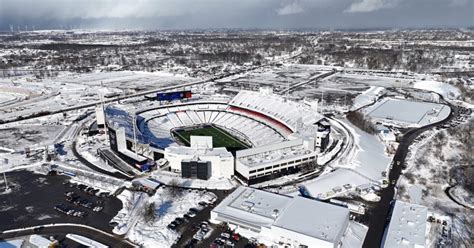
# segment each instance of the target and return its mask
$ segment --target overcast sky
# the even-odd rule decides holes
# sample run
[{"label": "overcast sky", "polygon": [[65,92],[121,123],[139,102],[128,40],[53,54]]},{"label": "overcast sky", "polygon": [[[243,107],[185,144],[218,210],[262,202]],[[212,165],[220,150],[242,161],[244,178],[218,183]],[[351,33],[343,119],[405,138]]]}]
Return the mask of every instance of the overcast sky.
[{"label": "overcast sky", "polygon": [[66,27],[81,28],[116,29],[157,29],[230,28],[281,28],[285,29],[300,28],[328,29],[373,28],[424,28],[447,27],[474,27],[474,0],[0,0],[0,30],[21,29],[50,29]]}]

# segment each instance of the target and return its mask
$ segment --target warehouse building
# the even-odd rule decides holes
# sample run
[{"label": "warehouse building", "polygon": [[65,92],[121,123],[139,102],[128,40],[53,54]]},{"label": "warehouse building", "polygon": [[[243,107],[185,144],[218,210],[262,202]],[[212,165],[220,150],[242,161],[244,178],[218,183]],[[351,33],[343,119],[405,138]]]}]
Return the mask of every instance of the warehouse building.
[{"label": "warehouse building", "polygon": [[401,201],[396,201],[392,212],[392,216],[383,243],[383,248],[390,248],[409,247],[420,248],[425,247],[426,233],[426,224],[428,211],[427,207]]},{"label": "warehouse building", "polygon": [[339,247],[342,243],[343,237],[349,224],[349,209],[301,197],[291,197],[272,193],[247,187],[240,186],[211,211],[211,222],[216,224],[223,223],[227,223],[230,227],[248,238],[256,238],[262,242],[268,241],[268,245],[276,243],[283,246],[294,247]]}]

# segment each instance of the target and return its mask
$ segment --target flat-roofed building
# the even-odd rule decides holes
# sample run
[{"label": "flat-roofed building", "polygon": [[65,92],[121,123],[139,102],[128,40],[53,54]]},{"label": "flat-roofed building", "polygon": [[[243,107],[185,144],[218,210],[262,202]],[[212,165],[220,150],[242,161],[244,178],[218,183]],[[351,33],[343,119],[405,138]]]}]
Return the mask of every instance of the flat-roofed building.
[{"label": "flat-roofed building", "polygon": [[345,233],[349,223],[349,209],[322,202],[301,197],[291,197],[272,193],[247,187],[240,186],[211,211],[211,222],[216,223],[227,223],[231,228],[235,228],[240,233],[248,238],[257,237],[263,237],[263,240],[270,241],[269,245],[276,243],[293,247],[338,247],[342,242],[344,233]]},{"label": "flat-roofed building", "polygon": [[401,201],[396,201],[393,208],[392,215],[389,226],[383,241],[383,248],[420,248],[425,247],[426,237],[426,224],[428,213],[428,207]]}]

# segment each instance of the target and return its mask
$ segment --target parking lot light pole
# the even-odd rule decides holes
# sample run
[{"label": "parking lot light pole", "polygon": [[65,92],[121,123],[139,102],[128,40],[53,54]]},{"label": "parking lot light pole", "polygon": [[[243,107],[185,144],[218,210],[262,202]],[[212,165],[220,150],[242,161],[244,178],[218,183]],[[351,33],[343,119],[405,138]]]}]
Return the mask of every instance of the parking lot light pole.
[{"label": "parking lot light pole", "polygon": [[4,179],[5,185],[5,192],[8,192],[9,191],[9,187],[8,186],[5,172],[3,172]]}]

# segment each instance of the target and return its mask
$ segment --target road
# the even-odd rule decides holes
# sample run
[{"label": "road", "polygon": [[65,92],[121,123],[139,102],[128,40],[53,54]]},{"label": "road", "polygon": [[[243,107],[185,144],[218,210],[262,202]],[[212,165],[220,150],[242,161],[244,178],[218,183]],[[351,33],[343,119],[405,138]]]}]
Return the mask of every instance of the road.
[{"label": "road", "polygon": [[[395,194],[395,188],[396,184],[390,183],[388,187],[382,189],[380,193],[381,199],[371,213],[369,219],[369,228],[363,246],[365,248],[369,248],[380,247],[385,229],[391,209],[391,204]],[[402,172],[402,166],[405,162],[406,157],[409,150],[409,146],[413,143],[414,139],[422,133],[436,126],[441,125],[447,122],[457,115],[457,109],[450,105],[452,111],[448,118],[440,122],[428,125],[421,128],[411,129],[405,132],[399,143],[399,145],[393,159],[393,167],[389,174],[389,182],[397,182]]]},{"label": "road", "polygon": [[293,90],[302,86],[310,83],[314,81],[322,79],[332,75],[336,73],[337,71],[334,70],[329,72],[321,74],[318,75],[305,81],[294,84],[287,88],[279,92],[280,95],[284,95],[284,94],[292,92]]},{"label": "road", "polygon": [[[104,99],[103,103],[117,102],[118,101],[130,98],[143,96],[155,93],[160,92],[187,87],[210,82],[228,77],[247,72],[255,70],[266,66],[270,66],[280,62],[287,60],[293,59],[301,55],[301,52],[294,55],[277,61],[271,62],[250,68],[239,70],[238,71],[217,76],[206,79],[196,81],[177,85],[162,87],[130,94],[120,96],[108,99]],[[93,107],[102,103],[102,101],[94,101],[94,102],[60,109],[52,111],[45,111],[37,113],[32,114],[28,116],[22,116],[15,119],[5,120],[0,120],[0,124],[12,123],[15,122],[30,119],[51,115],[61,113],[63,113],[75,110]]]},{"label": "road", "polygon": [[23,236],[31,235],[33,234],[49,236],[63,236],[66,234],[75,234],[83,236],[99,242],[110,247],[121,247],[126,248],[133,247],[137,247],[129,242],[113,235],[107,234],[103,232],[82,226],[71,224],[62,224],[59,226],[48,226],[40,228],[19,231],[4,233],[0,233],[0,239],[11,239]]}]

